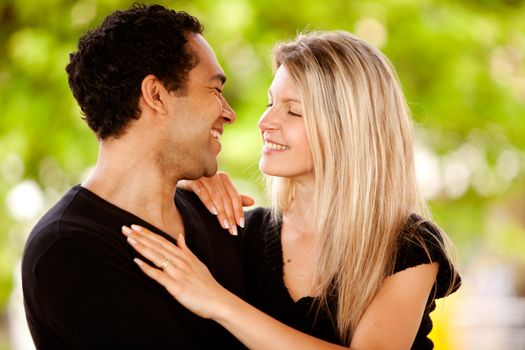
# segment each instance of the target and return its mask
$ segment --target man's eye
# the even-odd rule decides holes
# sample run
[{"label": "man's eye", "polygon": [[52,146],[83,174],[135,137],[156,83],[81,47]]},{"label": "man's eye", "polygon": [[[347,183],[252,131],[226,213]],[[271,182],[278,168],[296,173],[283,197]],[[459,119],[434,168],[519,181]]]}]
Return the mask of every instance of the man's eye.
[{"label": "man's eye", "polygon": [[219,88],[213,88],[220,94],[222,94],[223,90]]}]

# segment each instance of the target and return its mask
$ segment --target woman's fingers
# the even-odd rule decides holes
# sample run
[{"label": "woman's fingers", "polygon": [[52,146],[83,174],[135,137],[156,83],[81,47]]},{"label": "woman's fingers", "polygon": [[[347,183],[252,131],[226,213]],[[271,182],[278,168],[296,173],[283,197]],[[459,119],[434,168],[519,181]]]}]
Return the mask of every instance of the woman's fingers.
[{"label": "woman's fingers", "polygon": [[216,207],[218,212],[217,216],[220,224],[224,229],[228,229],[230,233],[235,234],[237,233],[236,224],[231,204],[231,200],[227,191],[222,181],[219,177],[219,173],[213,176],[212,178],[202,179],[202,183],[206,188],[207,191]]},{"label": "woman's fingers", "polygon": [[195,255],[194,255],[186,244],[184,235],[180,234],[179,235],[177,238],[177,247],[184,251],[191,257],[197,259]]},{"label": "woman's fingers", "polygon": [[131,236],[129,236],[128,239],[129,244],[139,253],[144,257],[150,261],[158,268],[164,271],[169,271],[172,269],[178,269],[183,270],[187,269],[187,265],[185,261],[179,256],[161,252],[142,243]]},{"label": "woman's fingers", "polygon": [[136,251],[149,260],[155,265],[161,269],[165,269],[171,266],[183,269],[187,269],[188,261],[192,258],[193,254],[186,248],[184,251],[168,241],[144,228],[140,227],[140,231],[131,230],[124,225],[122,228],[123,233],[128,237],[127,241]]},{"label": "woman's fingers", "polygon": [[191,181],[180,180],[177,186],[184,189],[193,191],[199,198],[210,212],[217,216],[221,227],[228,230],[232,235],[237,235],[237,226],[244,227],[245,220],[244,215],[243,206],[250,206],[254,204],[253,198],[245,195],[240,195],[232,183],[227,173],[223,172],[217,172],[213,177],[203,177],[197,180]]},{"label": "woman's fingers", "polygon": [[159,235],[152,232],[146,228],[142,227],[138,225],[131,225],[131,228],[124,226],[122,228],[122,233],[134,240],[138,240],[142,243],[163,253],[168,254],[168,253],[175,254],[177,253],[177,247],[173,244]]},{"label": "woman's fingers", "polygon": [[178,187],[193,191],[196,194],[206,207],[212,214],[217,215],[220,224],[224,229],[228,229],[232,233],[232,225],[235,221],[230,219],[234,215],[228,215],[231,210],[228,203],[229,199],[226,198],[227,192],[217,174],[211,177],[203,177],[197,180],[191,181],[179,181]]},{"label": "woman's fingers", "polygon": [[217,207],[203,182],[210,180],[207,178],[203,178],[193,181],[184,181],[189,183],[186,187],[195,193],[208,210],[214,215],[218,215]]},{"label": "woman's fingers", "polygon": [[244,215],[241,198],[239,194],[231,182],[227,174],[223,172],[219,172],[218,176],[227,193],[226,204],[230,209],[229,214],[230,214],[229,218],[230,222],[233,226],[240,225],[238,226],[244,227]]},{"label": "woman's fingers", "polygon": [[166,288],[168,292],[176,298],[178,296],[180,288],[176,278],[174,278],[163,271],[152,267],[143,261],[135,257],[134,261],[145,274]]},{"label": "woman's fingers", "polygon": [[255,200],[250,196],[241,194],[241,198],[242,206],[245,207],[253,206],[255,204]]},{"label": "woman's fingers", "polygon": [[254,204],[254,200],[250,197],[245,195],[240,195],[233,184],[228,176],[225,172],[218,172],[218,175],[224,187],[228,193],[229,198],[236,224],[239,226],[244,228],[245,221],[244,218],[244,213],[243,206],[250,206]]},{"label": "woman's fingers", "polygon": [[[165,287],[168,292],[172,295],[183,305],[193,312],[202,317],[212,317],[223,309],[220,302],[222,296],[229,293],[217,283],[205,265],[196,258],[187,246],[183,236],[181,234],[177,239],[177,250],[181,255],[186,257],[185,262],[178,256],[167,256],[163,257],[154,247],[149,247],[138,240],[144,239],[144,235],[136,235],[136,232],[132,232],[127,238],[133,240],[130,242],[135,249],[143,254],[145,258],[153,262],[158,268],[150,265],[139,259],[133,259],[143,272],[148,276]],[[138,238],[134,241],[134,237]]]},{"label": "woman's fingers", "polygon": [[[127,231],[132,233],[141,238],[147,241],[151,241],[151,244],[170,250],[171,249],[176,250],[176,245],[172,243],[160,235],[153,232],[146,228],[139,225],[133,224],[131,227],[131,231]],[[122,226],[125,227],[127,226]]]}]

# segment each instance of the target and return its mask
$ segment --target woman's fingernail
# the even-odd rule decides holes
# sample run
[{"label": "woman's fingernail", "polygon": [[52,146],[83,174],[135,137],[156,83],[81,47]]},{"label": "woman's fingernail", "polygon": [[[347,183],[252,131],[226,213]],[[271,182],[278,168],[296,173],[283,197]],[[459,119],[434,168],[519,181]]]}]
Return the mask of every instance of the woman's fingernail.
[{"label": "woman's fingernail", "polygon": [[121,228],[123,233],[127,236],[129,236],[132,232],[132,231],[129,227],[125,226],[121,226],[123,227]]},{"label": "woman's fingernail", "polygon": [[131,229],[135,231],[139,231],[138,232],[142,230],[142,227],[138,225],[133,224],[132,226],[131,224]]},{"label": "woman's fingernail", "polygon": [[216,208],[215,207],[211,207],[211,210],[210,210],[212,214],[217,215],[218,215],[218,212]]},{"label": "woman's fingernail", "polygon": [[244,218],[240,218],[239,221],[239,226],[242,228],[244,228],[245,224],[245,220]]},{"label": "woman's fingernail", "polygon": [[230,226],[228,221],[229,220],[225,219],[223,221],[223,226],[225,229],[229,229]]},{"label": "woman's fingernail", "polygon": [[133,261],[138,265],[141,266],[144,264],[140,259],[136,258],[135,257]]},{"label": "woman's fingernail", "polygon": [[132,245],[134,245],[138,243],[137,241],[130,236],[127,238],[127,241]]},{"label": "woman's fingernail", "polygon": [[237,230],[237,226],[236,225],[232,225],[231,229],[231,233],[232,235],[237,236],[238,234]]}]

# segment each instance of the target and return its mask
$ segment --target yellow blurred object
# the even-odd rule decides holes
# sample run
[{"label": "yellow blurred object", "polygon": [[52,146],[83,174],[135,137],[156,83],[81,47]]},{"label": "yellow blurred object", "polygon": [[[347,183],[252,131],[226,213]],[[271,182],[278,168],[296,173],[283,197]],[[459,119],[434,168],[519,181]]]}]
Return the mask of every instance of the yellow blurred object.
[{"label": "yellow blurred object", "polygon": [[440,299],[436,300],[436,308],[430,315],[433,322],[433,328],[428,337],[433,341],[435,349],[444,350],[461,350],[461,343],[458,338],[459,334],[455,329],[454,315],[457,315],[457,310],[458,300],[461,300],[461,296],[456,293],[457,292],[444,299]]}]

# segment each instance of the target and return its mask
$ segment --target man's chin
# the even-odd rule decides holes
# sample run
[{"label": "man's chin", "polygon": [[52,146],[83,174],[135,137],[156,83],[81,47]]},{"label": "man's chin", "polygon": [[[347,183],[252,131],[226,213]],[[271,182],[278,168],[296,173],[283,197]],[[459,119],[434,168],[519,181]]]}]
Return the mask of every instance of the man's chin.
[{"label": "man's chin", "polygon": [[201,169],[197,170],[198,169],[194,169],[194,171],[188,172],[185,175],[183,179],[186,180],[196,180],[202,177],[210,177],[214,176],[217,172],[218,169],[217,162],[215,161],[204,165]]},{"label": "man's chin", "polygon": [[216,160],[213,165],[207,168],[206,167],[205,174],[202,176],[206,177],[210,177],[214,176],[217,172],[218,170],[218,166]]}]

